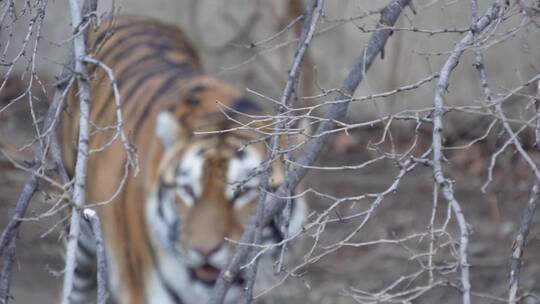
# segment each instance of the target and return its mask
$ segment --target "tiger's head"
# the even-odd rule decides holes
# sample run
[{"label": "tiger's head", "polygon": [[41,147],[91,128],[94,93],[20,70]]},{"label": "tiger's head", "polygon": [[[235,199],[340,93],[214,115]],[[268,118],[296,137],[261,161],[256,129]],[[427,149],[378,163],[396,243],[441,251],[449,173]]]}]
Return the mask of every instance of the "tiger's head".
[{"label": "tiger's head", "polygon": [[[241,112],[254,110],[258,108],[253,102],[241,97],[239,93],[224,83],[206,80],[188,85],[182,95],[185,101],[170,109],[161,112],[157,115],[155,132],[165,150],[158,162],[158,170],[147,205],[146,218],[151,231],[150,235],[154,245],[177,257],[179,262],[187,269],[191,280],[209,287],[213,286],[220,272],[225,266],[234,252],[234,241],[238,241],[255,210],[259,192],[260,172],[258,171],[266,155],[266,146],[263,141],[245,145],[256,137],[254,131],[193,135],[194,130],[217,130],[230,127],[230,122],[218,110],[217,101]],[[300,231],[306,210],[304,202],[297,201],[293,203],[289,233]],[[263,241],[274,242],[279,241],[281,237],[280,230],[272,223],[263,230]],[[270,183],[274,188],[282,182],[283,169],[276,161],[272,166]],[[235,282],[240,287],[243,279],[241,274]]]}]

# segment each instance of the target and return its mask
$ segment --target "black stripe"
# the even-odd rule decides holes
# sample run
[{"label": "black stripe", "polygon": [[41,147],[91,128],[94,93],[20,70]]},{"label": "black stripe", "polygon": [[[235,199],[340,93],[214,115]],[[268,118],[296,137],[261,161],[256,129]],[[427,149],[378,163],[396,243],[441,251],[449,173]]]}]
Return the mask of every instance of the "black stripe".
[{"label": "black stripe", "polygon": [[[132,53],[133,51],[145,46],[151,49],[163,51],[167,51],[174,50],[178,52],[193,56],[191,50],[187,49],[177,42],[169,37],[165,36],[162,29],[150,29],[145,28],[141,31],[135,32],[120,38],[108,47],[104,49],[99,50],[99,54],[103,54],[100,58],[101,61],[106,62],[115,62],[124,57]],[[141,38],[133,42],[130,42],[137,38]]]},{"label": "black stripe", "polygon": [[109,62],[107,59],[107,56],[111,56],[110,61],[114,63],[118,62],[124,58],[126,58],[134,52],[143,48],[146,48],[152,51],[163,53],[167,51],[172,51],[183,52],[177,48],[176,48],[169,43],[160,41],[161,42],[155,42],[154,36],[152,36],[142,41],[135,41],[134,43],[127,45],[119,45],[124,48],[116,53],[108,53],[103,56],[102,60]]},{"label": "black stripe", "polygon": [[79,286],[75,283],[74,282],[73,287],[74,291],[85,294],[89,293],[91,291],[95,290],[96,286],[97,285],[85,286]]},{"label": "black stripe", "polygon": [[[100,56],[100,61],[106,62],[112,55],[117,56],[116,51],[120,50],[121,51],[132,50],[134,45],[140,44],[141,42],[148,43],[151,41],[156,41],[156,38],[159,38],[159,31],[154,30],[150,30],[144,27],[141,31],[130,33],[127,35],[118,37],[118,33],[114,33],[112,37],[117,37],[115,41],[107,41],[111,45],[106,44],[107,47],[99,50],[97,54],[104,54]],[[136,41],[130,44],[127,44],[134,39],[139,38],[147,36],[143,41]]]},{"label": "black stripe", "polygon": [[[136,72],[138,68],[142,67],[144,64],[148,63],[148,65],[144,66],[147,70],[149,65],[150,66],[161,63],[160,60],[163,58],[164,54],[158,51],[159,52],[153,52],[147,55],[137,59],[130,65],[119,73],[116,78],[118,86],[121,87],[123,83],[132,78]],[[149,64],[153,60],[157,60],[154,64]]]},{"label": "black stripe", "polygon": [[114,24],[115,20],[110,20],[113,24],[109,23],[106,30],[97,35],[96,40],[95,38],[94,46],[96,46],[102,43],[107,36],[108,35],[118,35],[118,33],[124,30],[132,27],[141,26],[142,24],[143,23],[133,22],[128,22],[124,24],[120,25],[116,25]]},{"label": "black stripe", "polygon": [[157,260],[156,255],[152,247],[150,247],[150,252],[153,264],[154,264],[154,268],[156,269],[158,277],[170,298],[172,299],[175,304],[184,304],[184,303],[181,299],[181,298],[174,288],[168,283],[164,277],[159,264]]},{"label": "black stripe", "polygon": [[176,187],[173,185],[169,185],[165,183],[161,180],[161,185],[158,190],[158,215],[166,225],[168,230],[167,237],[171,242],[175,242],[178,237],[180,226],[180,222],[178,218],[174,219],[172,223],[170,223],[165,216],[163,209],[163,205],[165,201],[165,196],[167,195],[166,191],[175,191],[169,189]]},{"label": "black stripe", "polygon": [[[173,70],[177,69],[183,71],[180,73],[186,73],[186,77],[195,75],[196,69],[190,62],[173,62],[165,59],[164,54],[160,51],[149,54],[150,55],[134,60],[134,63],[122,71],[117,77],[117,84],[120,90],[124,84],[124,83],[134,78],[133,75],[144,74],[140,79],[131,86],[131,90],[128,91],[128,95],[121,98],[125,101],[121,104],[124,105],[144,82],[147,81],[154,76],[167,72],[169,70]],[[106,105],[105,107],[101,108],[96,117],[102,117],[107,109]],[[109,94],[105,100],[108,102],[114,97],[114,91],[110,90]],[[145,64],[155,59],[157,62],[145,65]],[[190,66],[190,68],[186,68],[186,66]],[[149,70],[149,67],[154,68]]]},{"label": "black stripe", "polygon": [[153,106],[158,103],[154,101],[159,97],[165,96],[178,82],[187,77],[192,76],[194,72],[191,64],[185,63],[182,68],[175,69],[175,73],[173,74],[165,81],[162,84],[154,93],[151,97],[146,103],[141,115],[135,120],[139,122],[135,127],[134,133],[137,137],[142,126],[144,121],[151,112]]},{"label": "black stripe", "polygon": [[[97,287],[97,280],[91,279],[87,279],[86,277],[82,279],[84,280],[73,280],[73,288],[77,291],[83,293],[93,290]],[[77,268],[76,271],[76,276],[79,277],[81,276],[77,274]]]},{"label": "black stripe", "polygon": [[[131,98],[137,91],[141,87],[143,83],[147,81],[151,78],[158,75],[171,71],[176,70],[172,78],[176,78],[180,79],[180,75],[181,76],[185,77],[190,76],[192,69],[191,64],[186,62],[181,65],[183,66],[172,69],[170,65],[160,66],[156,69],[148,72],[137,80],[128,93],[124,98],[124,105],[130,102]],[[148,109],[148,104],[152,104],[155,97],[161,95],[163,92],[164,86],[162,85],[154,94],[147,104]],[[172,81],[169,78],[165,83],[169,86],[175,83],[168,83]],[[148,111],[142,112],[144,113]]]},{"label": "black stripe", "polygon": [[95,269],[91,267],[87,267],[83,269],[83,267],[76,267],[75,269],[75,273],[78,277],[82,277],[92,281],[96,280],[95,279],[96,273],[96,269]]},{"label": "black stripe", "polygon": [[[164,36],[162,28],[159,25],[143,22],[134,21],[120,25],[107,26],[107,29],[98,34],[94,41],[92,46],[93,48],[101,46],[104,42],[104,38],[119,37],[120,42],[124,42],[133,37],[141,36],[141,34],[149,33],[153,33],[155,38],[156,35]],[[129,33],[121,33],[126,30],[134,28],[134,31]],[[102,48],[96,51],[100,52],[106,51]],[[111,46],[115,47],[119,44],[116,43]],[[107,40],[104,45],[105,45],[111,41]],[[112,51],[112,49],[108,49],[107,51]]]},{"label": "black stripe", "polygon": [[[151,70],[145,72],[147,73],[140,77],[132,84],[128,90],[127,95],[122,97],[123,102],[122,103],[122,108],[124,108],[128,103],[133,95],[141,88],[143,83],[147,81],[151,78],[161,74],[170,70],[170,67],[166,65],[165,66],[161,65],[153,65]],[[104,116],[107,111],[108,111],[109,105],[104,105],[99,111],[96,116],[98,119]],[[105,103],[113,104],[111,100],[113,96],[114,92],[111,90],[107,99],[104,100]],[[127,117],[129,113],[124,113],[124,116]],[[122,89],[120,85],[119,84],[119,89]]]},{"label": "black stripe", "polygon": [[80,236],[78,240],[78,249],[86,256],[91,259],[95,259],[95,237],[92,230],[91,225],[87,219],[83,218],[80,224]]},{"label": "black stripe", "polygon": [[78,286],[74,282],[73,286],[73,290],[80,293],[87,294],[91,292],[89,291],[94,291],[96,286],[88,286],[90,287],[84,286],[85,287]]},{"label": "black stripe", "polygon": [[[109,37],[114,36],[120,36],[121,34],[126,35],[123,37],[129,37],[133,35],[132,33],[121,33],[126,30],[134,28],[138,28],[142,29],[146,32],[152,31],[153,32],[157,32],[159,36],[167,38],[173,40],[169,37],[172,37],[176,36],[176,33],[182,33],[177,29],[173,33],[171,28],[165,25],[157,23],[148,22],[144,20],[140,20],[134,19],[119,25],[118,24],[110,23],[107,26],[105,30],[98,34],[94,40],[93,47],[98,46],[103,43],[105,38],[109,35]],[[167,35],[167,33],[172,33],[171,35]]]},{"label": "black stripe", "polygon": [[161,218],[166,222],[163,210],[162,202],[163,200],[164,192],[166,191],[165,187],[161,186],[160,186],[158,190],[158,214],[160,218]]},{"label": "black stripe", "polygon": [[[141,85],[144,82],[153,76],[161,73],[167,70],[169,68],[162,66],[156,65],[152,65],[153,69],[149,71],[147,71],[148,73],[139,78],[140,79],[131,86],[131,90],[128,91],[128,97],[130,97],[136,92],[131,92],[137,90]],[[100,108],[96,116],[98,118],[104,117],[105,112],[108,110],[108,105],[109,104],[113,104],[112,100],[115,92],[111,89],[107,98],[103,100],[107,104]],[[119,78],[117,83],[119,90],[122,90],[122,86],[121,82],[128,80],[134,79],[134,76],[128,79],[124,77],[121,79]],[[122,106],[124,106],[126,100],[129,100],[124,96],[122,96]],[[139,65],[134,65],[137,66]]]}]

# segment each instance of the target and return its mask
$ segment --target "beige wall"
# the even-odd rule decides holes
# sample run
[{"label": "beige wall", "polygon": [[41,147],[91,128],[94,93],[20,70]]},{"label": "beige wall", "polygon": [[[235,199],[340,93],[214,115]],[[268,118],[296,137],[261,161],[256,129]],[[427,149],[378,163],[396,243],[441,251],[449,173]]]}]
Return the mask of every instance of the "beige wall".
[{"label": "beige wall", "polygon": [[[229,69],[253,56],[251,51],[240,45],[232,46],[226,45],[250,19],[250,15],[258,10],[258,14],[249,27],[249,35],[241,35],[240,44],[261,40],[275,33],[287,8],[287,0],[186,0],[182,1],[166,0],[116,0],[115,4],[120,13],[149,16],[182,26],[201,53],[206,71],[235,83],[277,98],[283,85],[294,44],[271,52],[235,69]],[[410,84],[439,70],[447,56],[428,56],[427,53],[448,51],[461,34],[428,35],[408,32],[395,32],[387,46],[385,59],[375,63],[357,93],[361,95],[392,89],[399,85]],[[532,26],[527,33],[523,30],[486,50],[486,63],[490,83],[496,92],[516,86],[537,73],[540,68],[540,31]],[[337,87],[365,44],[369,35],[358,30],[356,25],[372,27],[377,16],[342,24],[319,35],[310,49],[317,69],[316,79],[325,88]],[[398,26],[435,29],[444,27],[451,28],[463,28],[469,26],[469,1],[440,1],[430,6],[431,0],[416,0],[416,16],[408,8],[405,16],[400,19]],[[41,47],[39,70],[42,74],[56,73],[60,69],[54,62],[62,62],[65,48],[58,47],[46,41],[58,42],[67,38],[69,19],[66,0],[54,0],[49,3],[44,30],[45,41]],[[408,107],[423,107],[431,105],[434,85],[430,84],[417,91],[375,103],[371,102],[355,105],[350,113],[353,117],[364,118]],[[467,52],[453,76],[447,101],[450,104],[473,104],[481,96],[475,70],[472,66],[473,52]],[[356,16],[383,5],[387,1],[349,0],[326,0],[326,18],[332,19]],[[100,11],[109,11],[111,0],[99,1]],[[337,23],[326,21],[320,25],[321,30]],[[515,26],[520,18],[515,18],[504,27]],[[489,1],[480,1],[482,11]],[[283,42],[293,36],[277,40]],[[503,32],[503,26],[497,31]]]}]

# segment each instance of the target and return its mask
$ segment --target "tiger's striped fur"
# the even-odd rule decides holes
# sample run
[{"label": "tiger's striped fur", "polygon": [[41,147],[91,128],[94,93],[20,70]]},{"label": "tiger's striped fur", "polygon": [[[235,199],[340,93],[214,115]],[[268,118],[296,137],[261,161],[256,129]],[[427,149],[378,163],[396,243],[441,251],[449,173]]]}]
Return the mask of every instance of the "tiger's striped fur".
[{"label": "tiger's striped fur", "polygon": [[[258,135],[251,131],[195,136],[192,131],[225,129],[236,125],[221,113],[218,102],[242,112],[257,112],[260,108],[230,85],[202,74],[198,57],[185,36],[178,28],[153,21],[129,17],[122,17],[111,21],[103,22],[97,30],[89,33],[88,44],[93,50],[92,56],[103,62],[113,70],[121,96],[121,107],[125,121],[125,130],[138,155],[140,171],[137,176],[131,174],[120,192],[110,203],[95,207],[103,225],[108,266],[109,287],[116,303],[202,303],[206,301],[220,269],[224,267],[234,248],[225,238],[238,240],[250,215],[254,211],[257,194],[257,177],[248,179],[264,158],[266,146],[261,142],[241,148]],[[93,126],[90,149],[108,148],[89,156],[86,186],[88,203],[108,201],[120,186],[126,160],[126,154],[120,140],[116,139],[110,143],[115,131],[111,126],[116,124],[114,96],[111,84],[104,70],[94,67],[91,78],[92,105],[91,118]],[[89,303],[95,288],[95,249],[89,224],[84,222],[78,250],[75,289],[72,299],[77,303]],[[72,174],[76,155],[75,151],[78,128],[78,111],[77,92],[74,88],[70,93],[67,107],[62,119],[62,139],[66,167]],[[305,209],[299,201],[296,205],[290,230],[299,230]],[[228,303],[236,303],[241,292],[241,284],[235,284],[227,299]],[[268,238],[278,239],[280,233],[268,227]],[[239,181],[244,183],[241,191],[237,188]],[[280,173],[277,167],[273,174]]]}]

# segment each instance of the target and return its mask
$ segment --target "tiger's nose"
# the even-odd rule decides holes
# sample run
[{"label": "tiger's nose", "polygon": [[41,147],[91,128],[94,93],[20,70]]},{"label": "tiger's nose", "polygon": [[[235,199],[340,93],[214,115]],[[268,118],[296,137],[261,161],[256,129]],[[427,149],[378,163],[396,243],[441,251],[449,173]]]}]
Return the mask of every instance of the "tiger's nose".
[{"label": "tiger's nose", "polygon": [[193,249],[199,254],[205,257],[208,257],[219,251],[223,244],[223,241],[220,242],[215,244],[201,244],[193,246]]}]

